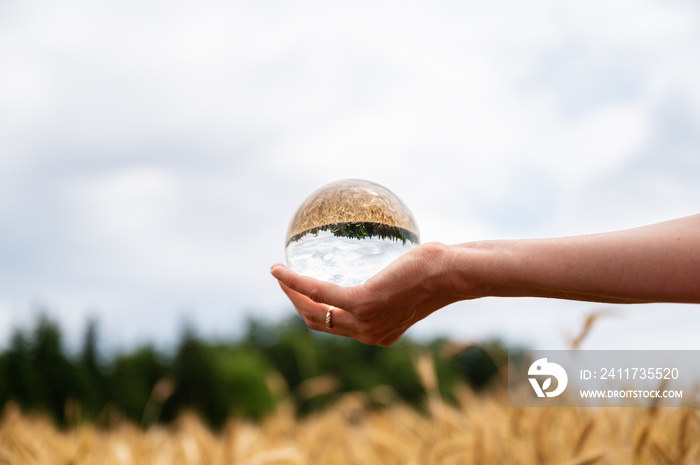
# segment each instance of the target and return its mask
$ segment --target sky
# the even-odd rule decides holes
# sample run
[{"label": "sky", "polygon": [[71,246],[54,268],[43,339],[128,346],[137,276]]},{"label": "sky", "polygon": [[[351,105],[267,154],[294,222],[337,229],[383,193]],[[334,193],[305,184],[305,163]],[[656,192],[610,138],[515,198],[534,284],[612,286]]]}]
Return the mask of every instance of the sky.
[{"label": "sky", "polygon": [[[554,1],[323,2],[126,0],[118,2],[11,0],[0,2],[0,348],[14,327],[30,327],[41,312],[59,321],[70,344],[80,340],[87,318],[98,318],[104,345],[119,350],[149,341],[166,346],[176,340],[185,321],[195,326],[202,335],[224,337],[241,333],[248,317],[280,322],[296,314],[268,271],[271,264],[284,261],[284,236],[295,210],[310,193],[328,182],[349,178],[366,179],[388,187],[408,205],[419,224],[422,241],[458,243],[474,240],[562,236],[622,229],[693,214],[700,211],[700,6],[694,1]],[[457,303],[430,316],[407,333],[414,338],[446,336],[465,343],[498,337],[508,342],[546,349],[566,347],[590,311],[606,310],[582,348],[700,349],[695,330],[700,324],[698,305],[646,305],[610,306],[543,299],[488,299]]]}]

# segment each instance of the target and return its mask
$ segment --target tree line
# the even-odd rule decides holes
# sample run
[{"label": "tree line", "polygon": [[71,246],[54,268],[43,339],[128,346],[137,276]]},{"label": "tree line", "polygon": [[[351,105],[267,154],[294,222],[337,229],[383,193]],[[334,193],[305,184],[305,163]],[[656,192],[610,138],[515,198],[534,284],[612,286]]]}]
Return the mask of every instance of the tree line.
[{"label": "tree line", "polygon": [[336,237],[354,238],[359,240],[369,238],[379,238],[383,240],[401,241],[404,246],[407,240],[416,246],[419,242],[416,234],[406,229],[381,223],[373,222],[346,222],[344,223],[333,223],[315,227],[292,236],[287,242],[287,245],[292,242],[296,242],[300,240],[305,236],[309,234],[316,236],[322,231],[330,231]]},{"label": "tree line", "polygon": [[221,427],[230,416],[241,416],[256,420],[272,412],[281,400],[292,401],[300,416],[330,405],[342,393],[353,391],[382,392],[383,396],[369,396],[380,406],[388,397],[422,408],[426,397],[426,387],[415,367],[417,356],[429,357],[438,379],[436,388],[444,399],[454,402],[454,389],[463,382],[477,389],[485,387],[506,361],[506,349],[496,340],[477,346],[456,347],[441,339],[418,343],[405,336],[390,348],[363,345],[353,340],[310,331],[298,317],[277,324],[250,320],[242,337],[229,340],[205,340],[191,327],[182,328],[174,353],[165,353],[148,344],[105,358],[99,343],[99,324],[95,321],[88,321],[79,352],[67,354],[59,324],[42,315],[29,330],[14,329],[5,352],[0,354],[0,410],[11,401],[25,410],[49,414],[60,426],[89,421],[108,426],[116,421],[127,419],[143,426],[172,420],[183,410],[194,410],[214,428]]}]

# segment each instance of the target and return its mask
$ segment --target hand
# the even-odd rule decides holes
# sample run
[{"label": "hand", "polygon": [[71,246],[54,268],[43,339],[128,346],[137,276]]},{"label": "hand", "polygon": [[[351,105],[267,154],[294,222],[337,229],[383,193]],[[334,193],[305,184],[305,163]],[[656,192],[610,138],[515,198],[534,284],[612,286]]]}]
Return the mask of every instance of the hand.
[{"label": "hand", "polygon": [[[385,346],[391,345],[412,325],[440,308],[457,301],[487,296],[510,297],[540,297],[615,303],[652,302],[673,302],[700,303],[700,286],[696,275],[700,265],[700,214],[648,226],[615,232],[558,238],[468,242],[456,246],[428,243],[413,248],[363,284],[346,288],[297,274],[283,265],[273,265],[271,272],[310,328],[353,338],[364,343]],[[333,329],[325,328],[326,313],[331,305],[337,308],[332,313]]]},{"label": "hand", "polygon": [[[366,344],[388,346],[396,342],[409,327],[438,309],[459,299],[448,295],[440,289],[444,281],[440,276],[446,261],[447,246],[436,243],[427,243],[413,248],[363,284],[350,287],[344,287],[298,274],[282,264],[274,264],[270,271],[310,328],[316,330],[353,338]],[[335,307],[332,314],[332,330],[325,327],[325,318],[330,306]]]}]

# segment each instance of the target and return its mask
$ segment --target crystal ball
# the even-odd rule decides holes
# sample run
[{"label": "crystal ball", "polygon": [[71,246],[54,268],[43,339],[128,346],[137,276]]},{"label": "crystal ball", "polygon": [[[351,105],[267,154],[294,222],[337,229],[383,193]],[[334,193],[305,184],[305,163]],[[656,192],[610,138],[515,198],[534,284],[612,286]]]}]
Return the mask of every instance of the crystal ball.
[{"label": "crystal ball", "polygon": [[288,266],[298,273],[343,286],[351,286],[363,283],[420,242],[419,233],[415,219],[405,204],[393,192],[378,184],[364,180],[349,179],[330,183],[315,191],[301,204],[290,223],[286,237],[285,253]]}]

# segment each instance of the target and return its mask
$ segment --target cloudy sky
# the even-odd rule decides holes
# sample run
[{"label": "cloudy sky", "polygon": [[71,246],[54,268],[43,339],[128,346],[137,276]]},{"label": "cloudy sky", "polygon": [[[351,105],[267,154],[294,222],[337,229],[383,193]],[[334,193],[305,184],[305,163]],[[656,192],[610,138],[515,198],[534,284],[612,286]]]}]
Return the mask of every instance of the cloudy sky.
[{"label": "cloudy sky", "polygon": [[[79,340],[88,316],[98,317],[106,345],[119,348],[145,341],[168,345],[186,320],[208,335],[235,335],[247,318],[284,319],[294,312],[268,272],[270,264],[284,260],[284,235],[294,211],[307,195],[325,183],[345,178],[364,178],[387,186],[409,205],[421,228],[422,240],[457,243],[469,240],[567,235],[620,229],[699,212],[700,206],[700,6],[694,1],[629,1],[437,2],[199,1],[124,0],[119,2],[12,0],[0,2],[0,347],[14,326],[28,325],[42,311],[58,319],[71,340]],[[416,337],[447,335],[466,342],[495,336],[541,348],[561,348],[591,310],[612,309],[615,314],[599,322],[585,348],[699,348],[700,307],[691,305],[602,306],[540,299],[486,299],[456,304],[428,318],[409,332]]]}]

